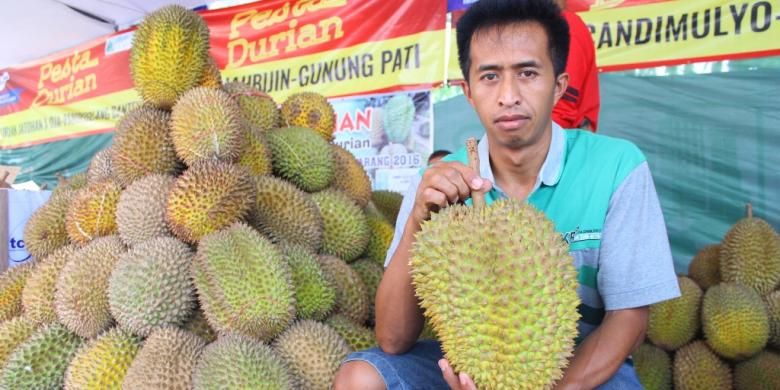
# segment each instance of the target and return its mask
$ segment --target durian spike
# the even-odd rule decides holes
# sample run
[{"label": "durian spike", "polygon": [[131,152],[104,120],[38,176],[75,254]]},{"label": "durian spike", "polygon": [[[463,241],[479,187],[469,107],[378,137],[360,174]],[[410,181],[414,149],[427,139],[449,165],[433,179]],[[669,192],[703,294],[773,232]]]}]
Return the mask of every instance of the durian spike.
[{"label": "durian spike", "polygon": [[[475,138],[471,137],[472,138],[467,139],[467,151],[468,155],[469,167],[474,170],[478,175],[480,171],[480,165],[479,158],[477,150],[477,142]],[[485,207],[484,193],[480,190],[481,191],[472,191],[472,197],[474,208],[481,209]]]},{"label": "durian spike", "polygon": [[746,203],[746,212],[747,218],[752,218],[753,214],[752,209],[752,207],[751,203]]}]

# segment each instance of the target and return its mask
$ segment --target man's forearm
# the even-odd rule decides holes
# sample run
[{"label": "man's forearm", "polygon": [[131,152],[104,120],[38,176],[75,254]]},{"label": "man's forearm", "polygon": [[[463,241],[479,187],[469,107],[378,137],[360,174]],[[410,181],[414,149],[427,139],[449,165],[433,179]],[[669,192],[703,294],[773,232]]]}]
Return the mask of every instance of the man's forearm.
[{"label": "man's forearm", "polygon": [[413,240],[413,233],[405,232],[404,237],[400,242],[389,266],[385,272],[377,292],[376,303],[376,334],[379,345],[385,352],[393,354],[403,353],[411,347],[417,339],[423,326],[423,317],[411,281],[409,262],[410,253]]},{"label": "man's forearm", "polygon": [[565,373],[564,377],[555,388],[559,390],[580,389],[592,389],[606,382],[614,375],[630,354],[641,343],[644,338],[647,321],[648,311],[646,307],[630,309],[607,312],[602,324],[595,330],[587,336],[577,349]]}]

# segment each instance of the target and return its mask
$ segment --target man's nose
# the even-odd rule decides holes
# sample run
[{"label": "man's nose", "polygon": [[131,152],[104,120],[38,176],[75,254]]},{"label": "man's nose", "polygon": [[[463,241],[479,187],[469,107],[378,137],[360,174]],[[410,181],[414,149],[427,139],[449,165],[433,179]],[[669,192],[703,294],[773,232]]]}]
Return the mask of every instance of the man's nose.
[{"label": "man's nose", "polygon": [[500,85],[499,96],[499,106],[512,106],[519,105],[522,100],[521,92],[519,87],[515,79],[511,77],[503,77]]}]

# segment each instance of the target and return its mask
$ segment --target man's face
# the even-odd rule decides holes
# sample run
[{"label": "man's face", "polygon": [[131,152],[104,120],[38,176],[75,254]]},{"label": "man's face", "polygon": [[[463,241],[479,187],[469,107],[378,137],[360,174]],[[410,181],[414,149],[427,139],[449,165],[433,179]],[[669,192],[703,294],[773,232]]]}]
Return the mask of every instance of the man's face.
[{"label": "man's face", "polygon": [[470,51],[469,81],[465,89],[467,98],[476,111],[492,142],[510,148],[520,148],[535,144],[551,125],[551,110],[566,88],[569,75],[563,74],[556,79],[548,48],[547,35],[543,27],[537,22],[525,22],[478,30],[472,37]]}]

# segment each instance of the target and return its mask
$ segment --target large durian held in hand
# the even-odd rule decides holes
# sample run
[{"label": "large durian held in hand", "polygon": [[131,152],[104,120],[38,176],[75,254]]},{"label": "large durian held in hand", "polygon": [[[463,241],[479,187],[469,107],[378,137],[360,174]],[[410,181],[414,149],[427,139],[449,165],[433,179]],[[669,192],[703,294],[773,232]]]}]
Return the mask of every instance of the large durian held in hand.
[{"label": "large durian held in hand", "polygon": [[720,259],[722,281],[746,285],[762,295],[771,292],[780,281],[780,235],[765,221],[752,215],[752,206],[747,204],[747,217],[737,222],[727,233],[722,241]]},{"label": "large durian held in hand", "polygon": [[171,5],[159,9],[145,18],[134,35],[130,58],[130,69],[134,84],[143,101],[164,109],[170,109],[184,92],[200,84],[208,64],[209,38],[208,26],[198,14],[178,5]]},{"label": "large durian held in hand", "polygon": [[[524,202],[516,200],[499,200],[486,208],[483,193],[471,193],[475,206],[453,205],[435,214],[422,226],[412,250],[411,273],[417,296],[440,340],[446,357],[457,371],[469,374],[480,389],[550,389],[563,375],[563,370],[573,353],[578,317],[577,274],[566,244],[543,213]],[[475,140],[470,139],[468,149],[472,168],[479,172]]]}]

